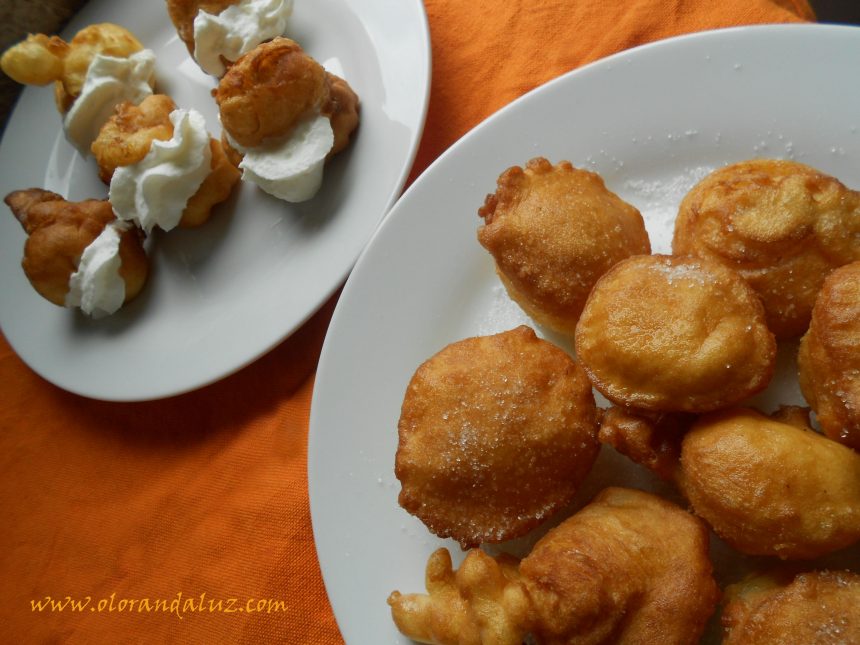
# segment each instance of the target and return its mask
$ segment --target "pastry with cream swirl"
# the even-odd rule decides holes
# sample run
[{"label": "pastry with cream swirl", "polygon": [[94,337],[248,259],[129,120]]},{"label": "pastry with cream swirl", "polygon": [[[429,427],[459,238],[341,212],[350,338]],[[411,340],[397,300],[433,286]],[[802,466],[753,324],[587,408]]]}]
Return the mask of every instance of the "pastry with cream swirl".
[{"label": "pastry with cream swirl", "polygon": [[28,235],[25,245],[22,266],[27,277],[38,293],[56,305],[79,309],[96,319],[113,313],[139,293],[145,284],[149,270],[149,262],[143,246],[144,234],[131,224],[117,220],[109,203],[104,200],[87,200],[80,202],[69,202],[56,193],[36,188],[11,192],[4,200]]}]

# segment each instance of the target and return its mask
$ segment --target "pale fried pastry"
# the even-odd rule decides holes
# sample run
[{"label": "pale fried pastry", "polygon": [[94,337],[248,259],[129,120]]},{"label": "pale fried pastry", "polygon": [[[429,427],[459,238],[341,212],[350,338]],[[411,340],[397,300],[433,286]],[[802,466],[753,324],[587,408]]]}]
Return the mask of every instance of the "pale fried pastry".
[{"label": "pale fried pastry", "polygon": [[773,374],[776,354],[776,341],[766,326],[762,305],[752,289],[733,271],[710,259],[653,255],[632,257],[617,264],[598,281],[586,302],[575,336],[576,353],[596,388],[613,403],[659,412],[704,412],[735,404],[766,387]]},{"label": "pale fried pastry", "polygon": [[427,568],[427,595],[393,593],[388,599],[396,625],[409,638],[442,645],[519,644],[528,633],[544,644],[578,643],[600,645],[624,645],[636,643],[691,644],[698,642],[719,595],[708,556],[708,533],[701,522],[678,507],[651,494],[629,489],[607,488],[588,505],[544,536],[518,565],[509,555],[494,559],[479,551],[470,551],[457,573],[452,572],[450,556],[444,549],[431,555]]},{"label": "pale fried pastry", "polygon": [[[676,437],[680,447],[653,452],[670,456],[658,462],[657,474],[675,482],[694,510],[728,544],[744,554],[775,556],[785,559],[811,559],[860,542],[860,454],[809,429],[808,411],[794,407],[784,409],[770,418],[750,409],[739,408],[712,413],[699,418],[685,434],[650,424],[643,417],[638,424],[613,422],[612,432],[601,432],[600,438],[643,465],[651,467],[648,450],[628,450],[628,446],[660,446]],[[668,459],[672,454],[680,455],[673,468]],[[627,431],[638,436],[623,437]]]},{"label": "pale fried pastry", "polygon": [[724,167],[707,176],[687,194],[681,204],[675,227],[672,252],[711,258],[740,272],[763,300],[769,326],[778,339],[802,335],[807,328],[816,295],[828,273],[837,267],[860,259],[860,192],[850,190],[837,180],[805,165],[785,160],[756,159]]},{"label": "pale fried pastry", "polygon": [[126,28],[110,23],[98,23],[83,28],[67,43],[57,36],[49,36],[42,34],[29,35],[27,39],[5,51],[0,61],[0,66],[5,73],[16,81],[23,84],[45,85],[51,82],[55,82],[55,98],[59,112],[65,113],[80,93],[91,62],[97,54],[119,57],[127,57],[143,49],[143,45]]},{"label": "pale fried pastry", "polygon": [[599,175],[575,168],[566,160],[554,165],[544,158],[534,158],[524,168],[513,166],[500,175],[496,192],[487,196],[484,204],[478,212],[485,222],[478,230],[478,240],[494,257],[498,274],[510,296],[537,322],[559,332],[572,335],[588,294],[598,278],[617,262],[632,255],[650,253],[650,246],[641,213],[607,189]]},{"label": "pale fried pastry", "polygon": [[399,503],[422,520],[433,533],[457,540],[464,548],[487,542],[499,542],[523,535],[568,503],[598,455],[596,408],[588,379],[578,364],[562,350],[536,336],[530,328],[523,326],[510,331],[490,336],[470,338],[449,345],[420,366],[408,385],[398,426],[399,438],[394,472],[402,484]]},{"label": "pale fried pastry", "polygon": [[726,604],[722,614],[722,622],[725,634],[723,645],[783,645],[787,643],[810,645],[835,645],[860,643],[860,575],[849,571],[819,570],[792,575],[788,572],[778,571],[754,576],[726,588]]},{"label": "pale fried pastry", "polygon": [[[148,97],[138,105],[126,102],[117,107],[116,112],[102,128],[91,149],[99,167],[99,176],[108,184],[117,168],[131,165],[141,161],[150,150],[153,140],[167,141],[174,135],[174,128],[169,116],[177,107],[170,97],[156,94]],[[240,173],[228,159],[219,141],[210,137],[211,170],[200,186],[187,203],[178,225],[185,228],[199,226],[208,220],[215,205],[227,199],[240,178]]]},{"label": "pale fried pastry", "polygon": [[393,592],[388,599],[394,621],[398,629],[409,638],[418,642],[448,645],[521,645],[529,630],[531,607],[523,587],[520,583],[519,562],[516,558],[503,554],[494,558],[479,550],[470,550],[460,567],[454,572],[449,552],[443,548],[434,552],[427,561],[425,580],[427,594]]},{"label": "pale fried pastry", "polygon": [[802,392],[815,413],[825,435],[860,451],[860,260],[835,270],[827,277],[817,297],[809,329],[801,341],[798,356],[799,380]]},{"label": "pale fried pastry", "polygon": [[[27,277],[38,293],[56,305],[67,307],[71,276],[78,271],[83,253],[109,225],[118,223],[110,205],[106,200],[87,200],[80,202],[70,202],[55,193],[36,188],[12,192],[6,196],[5,201],[28,235],[25,245],[22,266]],[[118,225],[120,266],[118,272],[124,283],[124,303],[132,300],[141,290],[146,281],[149,264],[143,245],[143,233],[130,225]]]}]

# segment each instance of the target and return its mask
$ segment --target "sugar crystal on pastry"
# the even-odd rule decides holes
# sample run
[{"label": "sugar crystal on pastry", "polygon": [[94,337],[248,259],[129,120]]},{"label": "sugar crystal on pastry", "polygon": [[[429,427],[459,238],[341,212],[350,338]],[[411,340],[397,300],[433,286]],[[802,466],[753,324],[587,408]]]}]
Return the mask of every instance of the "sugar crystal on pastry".
[{"label": "sugar crystal on pastry", "polygon": [[407,386],[398,425],[399,441],[394,470],[401,483],[400,504],[440,537],[452,537],[465,547],[487,542],[498,542],[523,535],[569,502],[597,456],[597,412],[590,385],[580,366],[561,349],[537,337],[530,328],[522,326],[510,331],[490,336],[469,338],[449,345],[420,365]]}]

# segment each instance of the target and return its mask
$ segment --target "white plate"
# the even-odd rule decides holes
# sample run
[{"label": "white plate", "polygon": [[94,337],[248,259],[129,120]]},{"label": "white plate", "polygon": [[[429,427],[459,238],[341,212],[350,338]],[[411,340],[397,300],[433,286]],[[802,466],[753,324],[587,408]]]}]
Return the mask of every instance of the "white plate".
[{"label": "white plate", "polygon": [[[345,77],[361,98],[361,122],[352,145],[328,164],[322,189],[314,199],[298,206],[280,202],[244,182],[203,228],[157,235],[152,276],[142,295],[114,316],[98,322],[46,302],[31,288],[19,265],[26,235],[8,211],[0,218],[0,327],[17,353],[40,375],[65,389],[91,397],[112,400],[141,400],[169,396],[204,385],[247,365],[298,328],[342,283],[367,240],[400,192],[414,157],[426,114],[430,74],[429,32],[421,0],[309,0],[297,2],[287,32],[329,70]],[[64,138],[50,87],[25,90],[8,124],[0,150],[0,196],[17,189],[41,186],[75,200],[106,197],[106,187],[98,180],[94,160],[82,160]],[[67,38],[87,24],[108,20],[128,27],[157,55],[157,89],[172,96],[179,106],[196,108],[205,115],[210,132],[221,135],[216,106],[209,92],[216,84],[195,65],[168,18],[164,0],[149,2],[97,0],[89,3],[64,33]]]},{"label": "white plate", "polygon": [[[422,523],[398,507],[399,484],[393,474],[399,412],[407,382],[419,364],[447,344],[469,336],[503,331],[528,320],[499,287],[491,258],[476,241],[477,211],[501,171],[538,155],[598,170],[611,188],[643,211],[655,252],[668,251],[675,211],[682,195],[704,172],[724,163],[760,156],[789,157],[811,164],[860,188],[860,87],[853,82],[860,57],[860,29],[809,25],[753,27],[711,32],[669,40],[621,53],[551,82],[505,108],[464,137],[425,172],[398,202],[359,259],[341,296],[322,352],[312,406],[309,451],[309,485],[314,534],[325,583],[340,629],[348,643],[406,643],[393,626],[385,599],[391,591],[422,592],[426,556],[440,545],[459,548],[430,534]],[[609,449],[604,449],[576,502],[581,505],[607,484],[666,488]],[[802,401],[794,374],[793,345],[782,350],[777,380],[756,402],[766,408]],[[722,583],[750,564],[715,542],[713,551]],[[522,552],[527,539],[509,547]]]}]

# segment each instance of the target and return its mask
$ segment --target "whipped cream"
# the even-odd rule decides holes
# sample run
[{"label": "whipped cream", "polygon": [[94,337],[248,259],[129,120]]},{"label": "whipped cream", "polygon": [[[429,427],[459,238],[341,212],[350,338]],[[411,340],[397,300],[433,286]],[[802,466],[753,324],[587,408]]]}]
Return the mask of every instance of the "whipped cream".
[{"label": "whipped cream", "polygon": [[73,102],[64,119],[64,127],[67,138],[85,158],[90,154],[90,146],[97,136],[102,126],[112,115],[116,106],[125,101],[137,104],[153,93],[155,56],[151,50],[145,49],[126,57],[118,57],[96,54],[90,64],[80,93]]},{"label": "whipped cream", "polygon": [[325,159],[334,142],[334,135],[329,118],[320,114],[315,114],[296,124],[287,137],[264,142],[260,147],[246,148],[239,145],[228,136],[228,142],[245,156],[239,166],[243,171],[243,179],[254,183],[267,193],[289,202],[301,202],[312,198],[321,186]]},{"label": "whipped cream", "polygon": [[169,115],[174,131],[172,138],[166,141],[154,140],[147,155],[140,161],[131,165],[117,168],[112,178],[109,189],[109,199],[114,211],[121,220],[136,221],[148,234],[156,225],[165,230],[171,230],[179,223],[188,201],[197,191],[211,170],[211,153],[208,134],[203,116],[195,110],[177,109]]},{"label": "whipped cream", "polygon": [[194,57],[203,70],[217,78],[226,72],[220,56],[233,62],[259,44],[284,33],[287,21],[292,12],[293,0],[242,0],[238,3],[230,6],[217,15],[200,10],[194,20],[194,38],[195,42]]},{"label": "whipped cream", "polygon": [[125,299],[125,283],[119,272],[121,265],[119,250],[121,233],[130,227],[129,223],[116,221],[107,225],[96,239],[85,248],[81,256],[76,272],[70,274],[69,289],[64,302],[67,307],[79,307],[87,314],[95,318],[101,318],[117,311],[122,305]]}]

